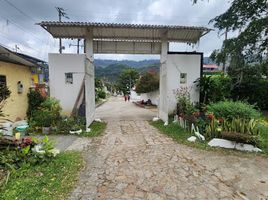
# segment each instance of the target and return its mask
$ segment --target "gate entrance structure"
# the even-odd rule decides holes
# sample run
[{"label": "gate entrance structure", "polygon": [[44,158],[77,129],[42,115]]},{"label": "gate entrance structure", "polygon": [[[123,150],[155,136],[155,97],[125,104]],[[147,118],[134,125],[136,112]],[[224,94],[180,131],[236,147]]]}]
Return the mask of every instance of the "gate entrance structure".
[{"label": "gate entrance structure", "polygon": [[[93,63],[94,59],[94,54],[158,54],[161,56],[160,60],[161,64],[160,69],[160,94],[158,110],[159,117],[164,121],[168,121],[169,103],[169,95],[171,88],[169,88],[168,80],[170,79],[168,71],[168,61],[169,43],[172,42],[195,44],[199,42],[199,39],[210,31],[210,29],[203,27],[170,26],[166,25],[150,25],[128,24],[101,23],[81,22],[58,22],[44,21],[38,24],[51,34],[54,38],[77,39],[83,38],[86,40],[85,45],[85,68],[84,72],[85,94],[85,101],[87,126],[91,124],[94,119],[95,110],[94,67]],[[186,64],[191,64],[191,58]],[[200,69],[200,61],[197,68]],[[177,59],[173,59],[175,63]],[[178,81],[181,77],[177,77]],[[181,68],[175,65],[173,66]]]}]

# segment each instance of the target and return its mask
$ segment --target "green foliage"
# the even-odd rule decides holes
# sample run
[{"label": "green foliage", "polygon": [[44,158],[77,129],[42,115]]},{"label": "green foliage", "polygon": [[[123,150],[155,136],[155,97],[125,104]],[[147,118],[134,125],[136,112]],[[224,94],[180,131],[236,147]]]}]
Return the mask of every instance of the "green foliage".
[{"label": "green foliage", "polygon": [[139,77],[139,73],[134,69],[126,69],[128,70],[124,70],[120,75],[117,81],[118,88],[125,94],[129,93],[131,88],[133,88],[137,81]]},{"label": "green foliage", "polygon": [[[3,109],[5,102],[5,100],[9,97],[11,93],[9,89],[8,89],[6,85],[0,85],[0,120],[2,116],[3,117],[6,115],[3,113]],[[1,127],[0,129],[1,131]]]},{"label": "green foliage", "polygon": [[5,85],[0,85],[0,102],[4,101],[5,100],[9,97],[11,93],[7,86]]},{"label": "green foliage", "polygon": [[[251,104],[255,104],[261,109],[268,109],[268,80],[264,74],[267,74],[265,66],[259,67],[261,66],[255,65],[253,66],[249,66],[242,68],[233,68],[229,69],[229,73],[232,80],[232,89],[231,91],[233,99],[244,100],[250,103]],[[266,67],[268,68],[268,64]]]},{"label": "green foliage", "polygon": [[159,74],[155,74],[147,72],[139,79],[136,85],[136,92],[139,93],[145,93],[154,91],[158,89],[159,89]]},{"label": "green foliage", "polygon": [[40,92],[37,90],[30,90],[28,94],[27,93],[28,100],[28,104],[27,115],[28,119],[30,119],[35,111],[38,109],[45,100],[46,98],[42,96]]},{"label": "green foliage", "polygon": [[187,87],[181,87],[176,91],[175,91],[177,102],[177,114],[180,116],[188,118],[191,118],[192,114],[197,111],[194,106],[192,102],[190,100],[190,93]]},{"label": "green foliage", "polygon": [[60,113],[61,109],[59,102],[59,101],[53,98],[48,98],[43,102],[42,102],[40,106],[32,113],[32,117],[30,121],[30,125],[32,126],[43,127],[47,127],[56,126],[57,122],[61,119]]},{"label": "green foliage", "polygon": [[105,99],[106,97],[106,92],[102,90],[97,91],[97,92],[96,96],[97,95],[99,99]]},{"label": "green foliage", "polygon": [[223,45],[221,50],[219,52],[219,58],[221,55],[228,56],[231,60],[231,67],[243,67],[245,63],[254,63],[258,62],[261,63],[266,59],[263,53],[268,51],[268,46],[268,20],[267,13],[268,7],[267,0],[250,0],[246,1],[242,0],[234,0],[231,4],[230,8],[224,13],[216,17],[210,22],[214,23],[214,27],[219,29],[219,31],[226,31],[226,29],[229,31],[240,31],[240,34],[236,37],[226,40]]},{"label": "green foliage", "polygon": [[240,101],[233,102],[235,101],[229,101],[225,100],[227,101],[222,101],[215,103],[209,104],[207,107],[207,111],[214,114],[217,119],[221,118],[229,120],[232,120],[233,118],[250,119],[256,119],[260,117],[260,113],[251,105]]},{"label": "green foliage", "polygon": [[73,188],[74,184],[76,183],[77,177],[82,166],[82,157],[80,153],[76,152],[66,152],[60,154],[54,159],[47,163],[44,163],[26,168],[17,169],[16,173],[12,173],[7,184],[0,189],[0,199],[10,200],[17,199],[27,199],[31,200],[35,199],[52,200],[63,199],[67,199],[69,193]]},{"label": "green foliage", "polygon": [[57,134],[69,134],[69,131],[74,130],[78,130],[80,129],[85,130],[86,125],[86,121],[85,117],[78,117],[75,116],[71,117],[63,117],[57,124]]},{"label": "green foliage", "polygon": [[222,74],[223,75],[215,76],[204,76],[196,81],[197,83],[197,85],[200,89],[200,93],[202,98],[202,102],[200,103],[207,104],[213,102],[215,102],[222,101],[231,97],[231,80],[229,76],[225,76]]},{"label": "green foliage", "polygon": [[53,143],[49,140],[47,136],[42,139],[30,138],[31,137],[25,138],[24,138],[20,141],[13,140],[12,143],[8,142],[5,148],[0,151],[0,168],[2,168],[14,171],[16,169],[27,166],[38,164],[44,162],[50,161],[56,154],[57,153],[54,149],[54,143]]}]

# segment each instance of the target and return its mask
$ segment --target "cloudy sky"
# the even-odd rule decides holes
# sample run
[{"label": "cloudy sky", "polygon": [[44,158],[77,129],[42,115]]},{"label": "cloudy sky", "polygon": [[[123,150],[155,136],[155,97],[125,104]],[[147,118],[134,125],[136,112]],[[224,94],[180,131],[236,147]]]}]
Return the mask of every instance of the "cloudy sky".
[{"label": "cloudy sky", "polygon": [[[70,19],[62,19],[65,21],[81,21],[100,22],[123,23],[156,24],[183,25],[213,27],[207,23],[210,19],[226,11],[230,5],[227,0],[203,0],[193,5],[192,0],[75,0],[0,0],[0,44],[13,50],[15,49],[15,45],[19,46],[18,52],[24,53],[36,57],[46,60],[49,52],[58,52],[58,40],[52,38],[52,36],[40,27],[34,24],[42,21],[49,20],[55,21],[59,19],[55,6],[64,8]],[[212,51],[220,47],[224,36],[219,37],[217,29],[202,38],[199,45],[194,47],[194,50],[198,50],[204,52],[207,57]],[[138,60],[143,59],[158,58],[154,56],[135,55],[95,55],[95,58],[114,59],[133,59]],[[179,45],[171,44],[171,50],[184,51],[192,51],[192,47],[185,45]],[[66,40],[63,43],[66,48],[64,52],[76,52],[76,47],[69,47],[70,43],[75,45],[76,41]]]}]

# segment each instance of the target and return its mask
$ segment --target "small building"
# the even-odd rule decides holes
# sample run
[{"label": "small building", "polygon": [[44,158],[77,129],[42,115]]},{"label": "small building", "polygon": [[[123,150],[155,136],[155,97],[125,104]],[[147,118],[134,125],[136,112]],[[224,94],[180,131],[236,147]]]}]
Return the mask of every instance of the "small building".
[{"label": "small building", "polygon": [[204,64],[203,67],[204,72],[217,71],[221,68],[215,64]]},{"label": "small building", "polygon": [[[37,70],[41,65],[37,64],[36,62],[28,58],[33,58],[26,55],[17,53],[10,50],[0,45],[0,84],[7,85],[11,93],[9,97],[4,105],[3,111],[7,119],[14,121],[25,119],[28,106],[28,101],[27,94],[31,88],[36,88],[36,83],[40,82],[39,78],[34,80],[36,76],[39,77]],[[42,63],[46,63],[43,60]]]}]

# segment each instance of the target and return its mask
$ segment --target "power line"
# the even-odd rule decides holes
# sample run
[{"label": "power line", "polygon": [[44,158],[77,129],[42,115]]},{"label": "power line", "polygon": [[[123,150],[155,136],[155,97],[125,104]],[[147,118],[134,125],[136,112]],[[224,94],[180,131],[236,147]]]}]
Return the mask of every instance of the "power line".
[{"label": "power line", "polygon": [[24,32],[31,35],[40,41],[40,42],[45,43],[47,43],[42,40],[43,39],[38,38],[40,37],[38,36],[34,33],[30,31],[25,29],[25,28],[20,25],[16,23],[12,20],[2,16],[0,16],[2,18],[5,20],[6,20],[10,23],[11,23],[20,29]]},{"label": "power line", "polygon": [[34,19],[27,14],[12,3],[11,2],[7,0],[2,0],[4,1],[19,12],[20,13],[26,17],[30,19],[35,22],[35,19]]}]

